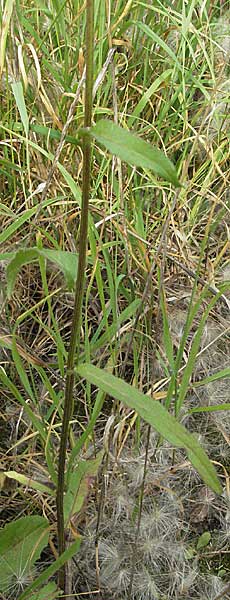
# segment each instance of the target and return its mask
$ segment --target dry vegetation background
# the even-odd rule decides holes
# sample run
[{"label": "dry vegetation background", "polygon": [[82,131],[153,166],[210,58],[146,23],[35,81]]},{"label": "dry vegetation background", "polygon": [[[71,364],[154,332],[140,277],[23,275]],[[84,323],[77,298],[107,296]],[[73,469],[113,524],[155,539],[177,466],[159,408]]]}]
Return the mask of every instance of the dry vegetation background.
[{"label": "dry vegetation background", "polygon": [[[177,418],[195,435],[216,466],[223,488],[222,496],[215,495],[200,479],[182,451],[174,448],[140,420],[135,412],[104,396],[97,420],[81,446],[80,460],[88,460],[103,450],[99,472],[86,479],[85,501],[73,519],[69,542],[82,534],[81,548],[69,567],[71,598],[159,600],[214,600],[230,597],[228,586],[230,570],[229,554],[230,520],[229,460],[230,288],[227,284],[202,325],[198,347],[194,350],[194,337],[202,317],[222,285],[230,280],[229,102],[230,80],[230,11],[228,2],[194,1],[149,2],[95,1],[95,74],[94,123],[103,118],[114,120],[164,151],[176,166],[182,186],[176,196],[173,187],[148,172],[126,165],[95,144],[92,169],[87,278],[81,334],[81,359],[107,369],[164,404],[170,384],[177,348],[182,348],[170,409],[172,413],[186,367],[188,377]],[[77,253],[81,194],[82,153],[76,132],[83,122],[84,84],[80,88],[78,100],[49,187],[44,190],[65,123],[85,69],[85,3],[77,1],[59,3],[53,0],[46,2],[11,2],[5,50],[2,32],[1,132],[0,151],[1,194],[0,203],[0,276],[1,450],[1,527],[23,516],[37,514],[46,516],[52,526],[49,545],[32,571],[19,562],[1,586],[3,600],[16,599],[41,570],[55,559],[55,504],[49,470],[50,460],[56,468],[62,413],[61,406],[74,294],[63,273],[63,256],[50,260],[46,250]],[[95,401],[99,402],[97,388],[76,380],[75,396],[80,398],[81,414],[74,414],[72,428],[76,440],[87,429]],[[23,248],[18,271],[9,270],[10,261]],[[188,314],[192,318],[185,341],[182,336]],[[150,269],[152,276],[144,303],[143,294]],[[209,411],[208,407],[226,405],[225,410]],[[198,309],[192,313],[191,296]],[[33,247],[39,251],[36,256],[28,253]],[[141,307],[139,319],[135,320],[137,308]]]}]

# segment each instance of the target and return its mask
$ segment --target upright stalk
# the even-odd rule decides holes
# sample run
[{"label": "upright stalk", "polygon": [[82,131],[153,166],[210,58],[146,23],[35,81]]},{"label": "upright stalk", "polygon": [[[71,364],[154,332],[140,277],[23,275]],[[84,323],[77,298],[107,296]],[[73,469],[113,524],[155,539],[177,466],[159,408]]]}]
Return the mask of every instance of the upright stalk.
[{"label": "upright stalk", "polygon": [[[58,482],[56,499],[57,513],[57,526],[58,544],[59,556],[63,553],[65,549],[64,504],[65,478],[65,470],[69,425],[73,410],[74,369],[78,361],[79,355],[80,331],[85,274],[88,231],[88,218],[90,186],[91,170],[91,145],[90,136],[83,136],[83,167],[82,200],[79,242],[79,255],[73,315],[71,329],[70,341],[67,364],[63,419],[60,443],[58,469]],[[85,95],[84,118],[84,127],[90,127],[92,118],[93,63],[94,25],[94,0],[87,0],[86,19],[86,78]],[[65,592],[65,565],[59,572],[59,585]]]}]

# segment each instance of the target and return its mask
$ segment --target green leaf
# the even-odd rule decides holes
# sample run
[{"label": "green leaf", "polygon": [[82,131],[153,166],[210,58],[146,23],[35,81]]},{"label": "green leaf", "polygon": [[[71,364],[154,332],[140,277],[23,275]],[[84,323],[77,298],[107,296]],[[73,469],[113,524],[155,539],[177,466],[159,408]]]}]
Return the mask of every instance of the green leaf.
[{"label": "green leaf", "polygon": [[47,442],[47,432],[43,425],[41,420],[37,417],[35,413],[20,393],[17,387],[15,386],[7,375],[2,367],[0,367],[0,379],[5,387],[8,388],[16,399],[18,403],[22,405],[25,411],[32,423],[34,428],[35,432],[39,432],[40,436],[46,446]]},{"label": "green leaf", "polygon": [[25,369],[24,369],[22,361],[17,348],[17,345],[15,336],[12,336],[12,345],[11,347],[14,364],[17,370],[23,385],[29,397],[30,397],[34,404],[36,404],[34,393],[31,386]]},{"label": "green leaf", "polygon": [[71,175],[65,168],[62,164],[58,162],[57,166],[59,170],[63,176],[71,191],[73,195],[73,196],[79,205],[80,207],[81,205],[81,191],[79,187],[74,180],[74,179]]},{"label": "green leaf", "polygon": [[[190,380],[193,372],[199,349],[202,336],[207,319],[211,310],[215,305],[218,300],[221,296],[223,292],[224,286],[222,288],[209,303],[200,321],[199,325],[196,330],[190,351],[188,360],[184,369],[179,391],[177,402],[177,411],[179,411],[184,401],[189,385]],[[199,304],[198,300],[197,307]],[[204,291],[205,294],[205,288]],[[181,342],[182,345],[182,339]]]},{"label": "green leaf", "polygon": [[52,576],[69,560],[78,552],[81,542],[81,538],[79,538],[55,561],[46,569],[42,572],[39,576],[20,596],[17,600],[24,600],[29,597],[30,600],[31,596],[30,593],[37,588],[43,584],[48,578]]},{"label": "green leaf", "polygon": [[[76,183],[73,178],[63,165],[58,162],[57,167],[63,176],[79,206],[81,206],[81,191],[79,187]],[[51,161],[54,159],[54,155],[52,153],[48,152],[41,146],[40,146],[31,140],[25,137],[20,134],[16,134],[18,139],[25,142],[31,147],[41,154],[46,158]],[[42,208],[52,204],[56,203],[56,198],[50,198],[40,205],[41,209]],[[38,206],[33,207],[35,208],[29,209],[35,213],[38,211]],[[8,132],[8,129],[2,126],[3,129]],[[1,241],[1,234],[0,239]]]},{"label": "green leaf", "polygon": [[73,290],[76,279],[77,273],[78,259],[78,255],[74,253],[60,250],[44,249],[38,250],[39,254],[57,265],[63,273],[65,277],[67,285],[69,290]]},{"label": "green leaf", "polygon": [[188,456],[190,460],[206,484],[217,493],[221,493],[222,489],[213,465],[209,460],[206,454],[197,441],[195,437],[191,434],[178,422],[174,416],[170,415],[162,405],[148,396],[143,394],[125,382],[111,374],[90,364],[83,364],[78,366],[76,370],[79,375],[102,390],[126,405],[132,408],[147,422],[172,444],[177,447],[182,447],[186,449]]},{"label": "green leaf", "polygon": [[178,187],[180,186],[175,168],[171,161],[166,157],[164,153],[147,142],[143,140],[109,120],[101,119],[95,126],[90,128],[89,133],[94,138],[113,154],[117,156],[122,160],[138,167],[141,167],[145,169],[153,170],[156,174]]},{"label": "green leaf", "polygon": [[[161,290],[160,295],[160,306],[162,314],[163,320],[163,337],[164,347],[168,361],[169,364],[172,371],[173,372],[175,368],[175,365],[173,349],[173,343],[171,335],[170,330],[167,312],[166,302],[165,295],[163,290]],[[159,284],[160,282],[160,277],[159,279]]]},{"label": "green leaf", "polygon": [[185,558],[188,560],[192,560],[196,554],[196,549],[191,546],[187,546],[187,548],[185,550]]},{"label": "green leaf", "polygon": [[59,591],[55,582],[51,582],[46,585],[39,591],[34,593],[30,598],[30,600],[55,600],[62,595],[63,595],[61,591]]},{"label": "green leaf", "polygon": [[78,455],[84,443],[89,439],[92,432],[95,424],[98,417],[101,412],[106,395],[102,390],[99,390],[96,396],[91,417],[88,424],[86,428],[76,442],[72,450],[68,463],[68,469],[67,476],[72,473],[72,468],[76,458]]},{"label": "green leaf", "polygon": [[15,577],[19,579],[21,574],[24,577],[26,573],[30,572],[31,568],[39,558],[42,550],[48,544],[49,532],[49,525],[47,520],[41,516],[28,516],[17,520],[5,526],[0,532],[0,591],[5,592],[10,586]]},{"label": "green leaf", "polygon": [[[0,202],[0,210],[3,215],[5,214],[11,217],[14,215],[13,211],[8,207]],[[11,162],[10,164],[12,168],[14,166]]]},{"label": "green leaf", "polygon": [[193,382],[193,387],[199,387],[205,385],[206,385],[211,382],[226,378],[226,377],[230,377],[230,367],[225,368],[199,381],[195,382]]},{"label": "green leaf", "polygon": [[154,80],[150,87],[141,95],[141,99],[140,100],[136,106],[131,116],[129,117],[127,122],[129,127],[131,127],[132,126],[134,121],[138,118],[140,114],[144,109],[146,105],[149,101],[151,97],[158,89],[161,85],[163,81],[164,83],[171,75],[172,77],[172,69],[166,69],[160,76]]},{"label": "green leaf", "polygon": [[[99,349],[109,342],[111,343],[112,339],[116,336],[118,329],[124,321],[129,319],[134,316],[140,304],[140,299],[137,298],[123,310],[117,318],[115,322],[108,326],[106,331],[98,338],[98,335],[100,331],[100,325],[93,336],[90,342],[90,350],[93,354]],[[104,327],[104,323],[106,315],[105,314],[101,322]]]},{"label": "green leaf", "polygon": [[198,413],[209,412],[228,411],[230,411],[230,403],[224,403],[222,404],[196,407],[189,410],[188,409],[188,414]]},{"label": "green leaf", "polygon": [[151,39],[157,44],[157,46],[161,47],[166,54],[172,59],[173,63],[177,66],[180,71],[182,70],[182,66],[178,60],[176,55],[171,48],[167,45],[162,36],[158,36],[152,28],[151,28],[146,24],[141,22],[137,22],[137,26]]},{"label": "green leaf", "polygon": [[48,542],[48,533],[49,531],[48,522],[43,516],[29,516],[27,517],[23,517],[6,525],[3,529],[0,530],[0,557],[2,558],[6,552],[13,550],[18,552],[21,548],[21,544],[25,542],[28,543],[28,547],[32,545],[33,555],[33,562],[35,562],[40,555],[41,550],[37,544],[34,544],[34,536],[37,542],[41,534],[46,533],[46,537]]},{"label": "green leaf", "polygon": [[18,275],[19,271],[23,265],[38,260],[40,256],[44,257],[57,265],[62,271],[65,277],[69,290],[73,289],[77,274],[77,268],[78,258],[76,254],[67,251],[47,249],[39,249],[35,247],[33,248],[28,248],[19,250],[14,255],[7,267],[7,294],[9,299],[13,292],[17,275]]},{"label": "green leaf", "polygon": [[[60,141],[61,136],[61,132],[50,127],[45,126],[34,123],[31,123],[31,127],[30,125],[31,131],[33,131],[39,134],[39,135],[44,136],[48,139],[54,139]],[[65,141],[70,143],[75,146],[79,146],[80,145],[79,141],[76,137],[68,135],[66,135],[65,140]]]},{"label": "green leaf", "polygon": [[12,89],[19,112],[21,119],[25,132],[26,137],[28,137],[29,127],[29,120],[27,111],[25,103],[23,88],[22,84],[20,81],[16,81],[12,83]]},{"label": "green leaf", "polygon": [[196,548],[199,550],[205,547],[209,544],[211,537],[211,535],[209,531],[206,531],[199,537]]},{"label": "green leaf", "polygon": [[36,490],[49,495],[55,496],[55,492],[53,488],[52,490],[48,485],[43,484],[24,475],[15,471],[7,471],[3,473],[5,474],[4,475],[11,479],[18,481],[20,483],[25,486]]},{"label": "green leaf", "polygon": [[81,460],[78,464],[76,468],[71,474],[69,478],[69,483],[67,492],[64,499],[64,512],[65,522],[66,526],[67,526],[71,518],[75,515],[80,512],[89,493],[90,488],[92,479],[96,476],[102,460],[103,456],[103,451],[97,455],[95,459],[85,461]]},{"label": "green leaf", "polygon": [[33,262],[37,257],[37,249],[32,249],[20,250],[15,254],[13,258],[9,263],[7,267],[7,295],[10,300],[10,298],[14,289],[16,278],[20,269],[24,264]]},{"label": "green leaf", "polygon": [[37,209],[38,208],[34,207],[25,211],[20,215],[16,217],[15,215],[15,220],[6,228],[1,232],[0,237],[0,244],[3,243],[17,231],[24,223],[25,222],[30,219],[30,218],[36,211]]},{"label": "green leaf", "polygon": [[[32,216],[35,215],[38,209],[37,205],[32,208],[25,210],[22,214],[18,215],[17,213],[12,213],[13,222],[0,233],[0,244],[4,243],[8,238],[12,237],[15,232],[27,221],[29,221]],[[41,206],[44,208],[50,205],[52,205],[55,201],[55,199],[51,199],[49,198],[43,202]],[[9,253],[5,253],[6,255]]]},{"label": "green leaf", "polygon": [[[23,26],[23,30],[29,32],[30,36],[29,36],[32,41],[33,38],[35,42],[36,40],[36,46],[37,50],[42,48],[42,53],[50,59],[50,57],[48,47],[44,42],[44,37],[42,33],[41,32],[42,38],[42,39],[38,36],[36,24],[35,25],[35,30],[32,24],[33,20],[29,18],[28,17],[27,11],[25,11],[25,17],[24,17],[22,12],[20,12],[20,25]],[[43,11],[43,4],[40,3],[40,8],[41,6]]]},{"label": "green leaf", "polygon": [[224,569],[221,568],[218,572],[218,574],[217,572],[218,577],[222,577],[227,574],[227,573],[226,569],[222,568]]}]

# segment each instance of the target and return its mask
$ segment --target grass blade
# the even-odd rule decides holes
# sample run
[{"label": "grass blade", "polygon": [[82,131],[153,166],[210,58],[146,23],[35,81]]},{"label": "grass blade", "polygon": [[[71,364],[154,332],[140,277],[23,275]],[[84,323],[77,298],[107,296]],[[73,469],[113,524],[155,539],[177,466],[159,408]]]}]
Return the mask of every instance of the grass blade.
[{"label": "grass blade", "polygon": [[29,119],[25,103],[23,88],[21,81],[16,81],[12,83],[12,89],[17,106],[19,112],[26,136],[28,136],[29,128]]},{"label": "grass blade", "polygon": [[218,293],[211,301],[208,305],[201,320],[194,337],[188,360],[183,375],[179,391],[177,403],[177,415],[183,403],[189,386],[190,379],[192,375],[198,352],[200,347],[201,339],[208,316],[212,308],[213,308],[223,292],[223,288]]},{"label": "grass blade", "polygon": [[193,387],[199,387],[220,379],[223,379],[227,377],[230,377],[230,367],[228,367],[226,368],[221,370],[199,381],[193,383]]},{"label": "grass blade", "polygon": [[140,100],[134,110],[133,113],[128,119],[127,123],[130,128],[132,126],[134,121],[138,118],[142,111],[144,110],[152,95],[159,89],[160,85],[168,79],[172,73],[172,69],[168,69],[162,73],[151,85],[142,96]]},{"label": "grass blade", "polygon": [[2,367],[0,367],[0,379],[3,383],[3,385],[11,391],[13,395],[16,399],[23,407],[28,416],[29,417],[34,428],[34,431],[39,433],[45,445],[47,441],[47,433],[40,420],[36,416],[33,411],[28,405],[16,387],[7,376]]}]

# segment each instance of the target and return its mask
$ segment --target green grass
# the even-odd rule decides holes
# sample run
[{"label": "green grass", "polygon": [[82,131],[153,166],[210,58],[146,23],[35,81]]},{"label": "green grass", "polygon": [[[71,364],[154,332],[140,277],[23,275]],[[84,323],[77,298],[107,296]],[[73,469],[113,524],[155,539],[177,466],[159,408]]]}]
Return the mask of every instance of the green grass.
[{"label": "green grass", "polygon": [[[97,125],[93,145],[87,257],[88,261],[80,336],[79,373],[85,372],[83,363],[105,370],[163,404],[189,432],[207,441],[207,453],[216,464],[219,477],[229,494],[226,471],[229,463],[228,394],[218,397],[218,385],[229,376],[229,150],[229,43],[230,15],[227,3],[194,2],[100,2],[95,0],[94,81],[101,72],[111,45],[118,48],[96,93],[93,106],[93,124]],[[63,410],[64,381],[73,306],[73,284],[77,275],[69,253],[78,254],[82,180],[82,139],[79,134],[84,118],[84,92],[83,88],[67,131],[56,168],[45,197],[43,191],[85,64],[86,11],[83,2],[5,2],[1,14],[0,70],[2,74],[0,120],[1,134],[0,157],[1,196],[0,269],[3,274],[0,291],[2,307],[0,319],[2,418],[2,472],[15,472],[25,477],[25,485],[19,480],[9,492],[4,478],[1,526],[24,515],[45,514],[50,524],[51,549],[47,554],[47,562],[56,560],[55,507],[53,496],[40,491],[39,485],[57,482],[57,461]],[[103,464],[93,482],[94,497],[100,497],[104,475],[122,479],[125,475],[111,466],[111,456],[122,457],[122,452],[130,453],[130,460],[143,450],[145,432],[141,418],[117,399],[111,380],[101,390],[89,369],[88,381],[78,376],[74,390],[74,403],[79,409],[73,413],[68,452],[68,478],[78,462],[104,448]],[[129,143],[122,155],[116,150],[115,135],[107,147],[102,145],[99,120],[110,120],[161,150],[174,164],[181,184],[172,213],[175,191],[174,186],[151,170],[128,161]],[[215,530],[222,530],[224,517],[216,525],[214,518],[200,523],[200,535],[208,528],[211,532],[215,562],[202,549],[202,570],[218,575],[224,584],[229,575],[229,562],[221,572],[222,550]],[[186,493],[196,502],[199,485],[194,480],[191,486],[183,471],[184,493],[177,477],[163,482],[185,503],[185,519],[189,523]],[[159,427],[154,456],[167,453],[167,467],[182,465],[186,458],[174,443],[168,448]],[[93,513],[91,488],[86,482],[85,499],[76,529],[87,539],[88,524]],[[160,592],[159,599],[180,598],[179,590]],[[89,574],[81,592],[100,583]],[[196,548],[196,534],[191,526],[188,537],[190,546]],[[127,598],[128,590],[120,589],[121,597]],[[106,505],[109,520],[114,509]],[[190,598],[197,598],[191,583]]]}]

